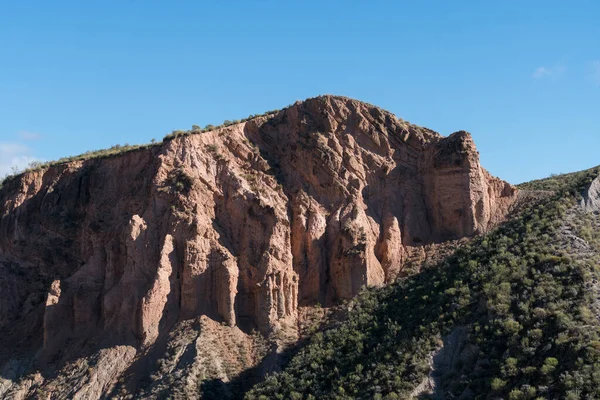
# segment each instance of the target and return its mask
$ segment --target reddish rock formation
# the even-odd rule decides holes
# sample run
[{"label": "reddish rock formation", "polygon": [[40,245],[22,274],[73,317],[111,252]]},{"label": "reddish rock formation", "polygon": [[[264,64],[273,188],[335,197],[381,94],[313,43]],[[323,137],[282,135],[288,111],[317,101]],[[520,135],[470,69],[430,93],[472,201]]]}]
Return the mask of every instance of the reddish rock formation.
[{"label": "reddish rock formation", "polygon": [[[6,183],[0,192],[0,326],[4,339],[0,349],[0,360],[13,360],[0,367],[0,397],[47,387],[51,379],[28,378],[29,383],[16,385],[13,378],[27,371],[93,354],[103,373],[94,375],[94,387],[76,393],[93,398],[111,391],[116,379],[137,359],[148,357],[177,323],[203,316],[249,331],[295,333],[298,305],[331,304],[356,294],[363,286],[379,286],[396,278],[415,248],[484,232],[502,220],[516,198],[516,189],[483,170],[470,134],[460,131],[445,138],[430,130],[411,125],[374,106],[341,97],[323,96],[293,105],[273,115],[203,133],[176,138],[162,144],[113,157],[66,163],[27,173]],[[109,363],[119,353],[120,362]],[[42,349],[37,352],[14,349]]]}]

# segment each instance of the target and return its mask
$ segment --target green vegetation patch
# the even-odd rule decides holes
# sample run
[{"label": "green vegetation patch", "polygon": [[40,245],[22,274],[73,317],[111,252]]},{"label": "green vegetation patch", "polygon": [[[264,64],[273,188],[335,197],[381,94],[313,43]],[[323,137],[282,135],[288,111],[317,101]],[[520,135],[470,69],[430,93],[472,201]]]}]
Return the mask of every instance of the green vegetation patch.
[{"label": "green vegetation patch", "polygon": [[[598,277],[597,259],[574,257],[570,249],[564,247],[561,229],[567,210],[574,206],[580,189],[598,174],[595,169],[554,179],[553,187],[560,188],[553,197],[531,205],[518,216],[489,234],[470,243],[438,266],[384,288],[365,290],[350,304],[347,319],[335,328],[315,335],[311,342],[294,357],[284,371],[270,376],[246,395],[246,399],[404,399],[410,397],[432,370],[432,358],[454,331],[465,330],[467,346],[444,371],[435,371],[436,389],[448,398],[458,398],[549,399],[583,399],[600,398],[600,325],[594,311],[596,293],[593,283]],[[424,392],[419,398],[429,398]]]},{"label": "green vegetation patch", "polygon": [[587,170],[565,174],[555,174],[543,179],[535,180],[517,185],[518,189],[525,190],[552,191],[560,191],[569,189],[580,192],[591,183],[591,182],[600,172],[600,166]]},{"label": "green vegetation patch", "polygon": [[260,117],[265,117],[272,116],[278,113],[281,110],[271,110],[261,114],[249,115],[249,117],[238,120],[225,120],[222,124],[217,126],[211,125],[207,125],[203,128],[197,125],[193,125],[191,130],[175,130],[171,133],[167,135],[163,138],[163,141],[168,141],[180,137],[188,136],[194,134],[212,131],[216,129],[222,128],[241,123]]}]

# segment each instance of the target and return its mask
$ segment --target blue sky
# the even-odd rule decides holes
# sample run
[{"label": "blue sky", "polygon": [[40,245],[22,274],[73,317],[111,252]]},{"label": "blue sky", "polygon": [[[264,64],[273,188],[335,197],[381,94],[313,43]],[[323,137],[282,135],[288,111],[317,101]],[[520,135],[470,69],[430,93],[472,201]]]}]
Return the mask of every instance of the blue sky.
[{"label": "blue sky", "polygon": [[33,159],[49,160],[124,143],[146,143],[175,129],[222,122],[281,107],[302,99],[326,93],[344,95],[376,104],[411,122],[429,127],[445,135],[464,128],[473,134],[484,166],[494,174],[515,183],[556,173],[574,171],[600,164],[600,2],[595,1],[341,1],[176,1],[126,0],[28,1],[0,0],[0,176],[9,171],[11,164],[22,165]]}]

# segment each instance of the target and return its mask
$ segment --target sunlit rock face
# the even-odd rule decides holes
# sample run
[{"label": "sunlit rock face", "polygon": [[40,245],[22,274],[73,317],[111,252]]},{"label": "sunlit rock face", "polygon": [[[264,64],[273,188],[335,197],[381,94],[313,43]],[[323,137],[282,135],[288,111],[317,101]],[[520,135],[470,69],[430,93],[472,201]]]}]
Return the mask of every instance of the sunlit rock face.
[{"label": "sunlit rock face", "polygon": [[[64,163],[25,174],[7,182],[0,192],[0,324],[2,338],[0,360],[9,360],[0,370],[0,396],[27,396],[48,385],[75,398],[95,398],[112,393],[119,377],[146,357],[157,357],[159,343],[173,337],[173,328],[187,321],[218,321],[239,339],[255,330],[267,336],[277,331],[295,335],[299,306],[328,305],[353,296],[364,286],[378,286],[394,280],[401,273],[410,252],[425,245],[482,233],[502,221],[516,198],[516,189],[484,171],[470,134],[460,131],[445,138],[435,132],[409,124],[376,107],[343,97],[323,96],[295,104],[277,113],[206,132],[175,138],[161,144],[109,157]],[[72,360],[80,360],[85,367],[68,370]],[[59,368],[58,374],[23,374]]]}]

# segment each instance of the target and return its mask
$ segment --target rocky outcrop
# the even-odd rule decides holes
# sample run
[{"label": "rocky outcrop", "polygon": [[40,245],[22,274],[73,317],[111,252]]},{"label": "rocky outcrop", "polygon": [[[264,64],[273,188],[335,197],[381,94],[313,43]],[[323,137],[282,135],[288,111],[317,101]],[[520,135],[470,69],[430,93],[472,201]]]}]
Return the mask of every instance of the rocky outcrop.
[{"label": "rocky outcrop", "polygon": [[587,212],[596,212],[600,211],[600,178],[595,178],[591,183],[586,189],[583,194],[583,197],[580,203],[581,208]]},{"label": "rocky outcrop", "polygon": [[516,188],[488,174],[480,165],[471,135],[460,131],[445,138],[430,130],[411,125],[374,106],[341,97],[323,96],[293,105],[277,113],[200,134],[189,135],[118,156],[66,163],[26,173],[6,183],[0,193],[0,292],[11,294],[0,298],[0,328],[4,339],[0,346],[0,360],[22,360],[25,370],[39,370],[106,349],[117,349],[128,356],[112,370],[104,365],[105,373],[95,375],[91,398],[111,390],[112,382],[135,359],[147,357],[176,324],[203,316],[244,332],[295,334],[298,305],[329,305],[356,294],[363,286],[378,286],[397,278],[408,259],[429,245],[484,232],[503,220],[516,197]]},{"label": "rocky outcrop", "polygon": [[450,239],[460,237],[466,237],[483,232],[503,219],[506,211],[515,201],[515,190],[511,185],[492,176],[479,165],[479,155],[470,134],[464,131],[459,131],[441,140],[429,149],[428,169],[426,173],[426,197],[428,213],[431,217],[433,233],[437,240]]},{"label": "rocky outcrop", "polygon": [[291,207],[292,250],[294,267],[299,276],[299,301],[303,306],[315,303],[328,304],[353,295],[363,286],[383,284],[396,278],[406,258],[406,247],[423,245],[485,232],[503,219],[516,197],[516,189],[507,183],[491,176],[479,165],[479,157],[470,134],[460,131],[446,138],[432,131],[409,124],[373,106],[347,99],[321,97],[296,104],[267,121],[250,121],[245,128],[246,135],[255,144],[282,186]]}]

